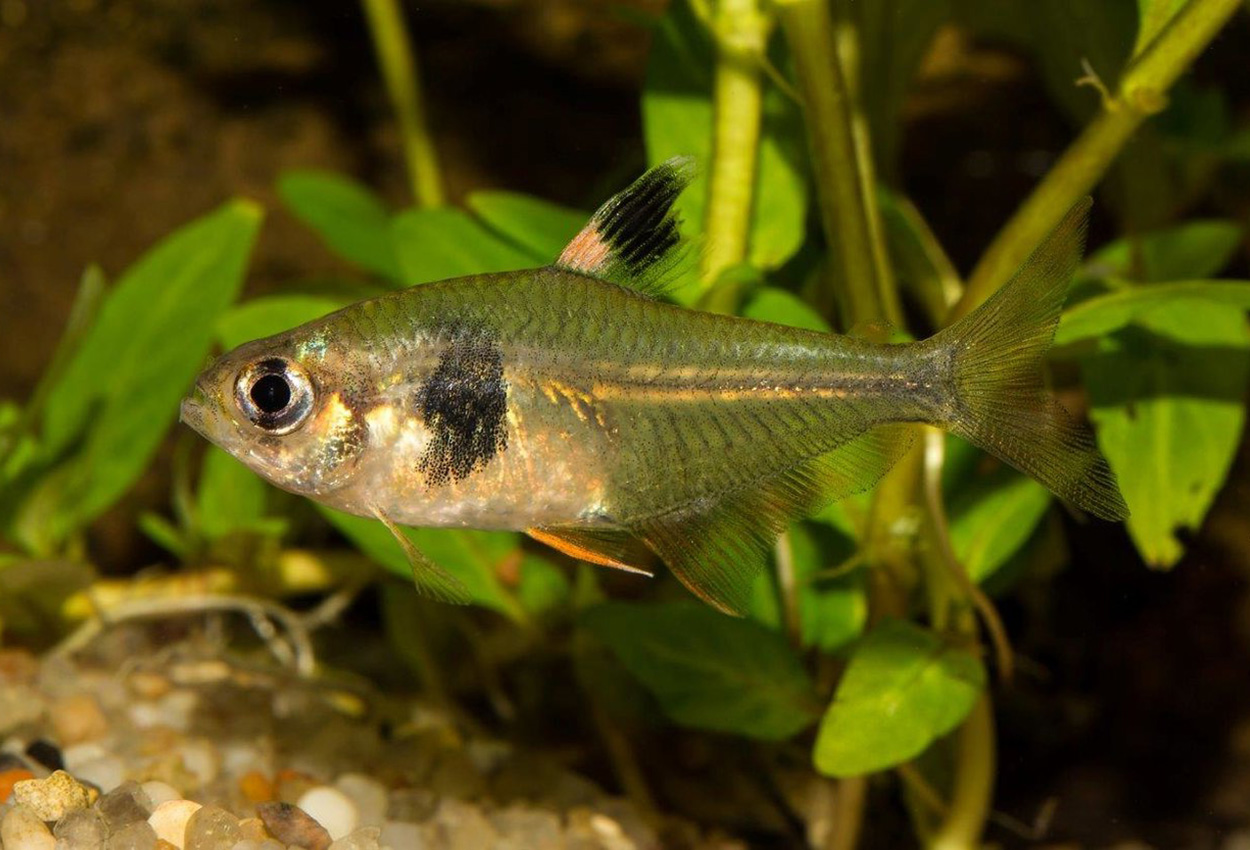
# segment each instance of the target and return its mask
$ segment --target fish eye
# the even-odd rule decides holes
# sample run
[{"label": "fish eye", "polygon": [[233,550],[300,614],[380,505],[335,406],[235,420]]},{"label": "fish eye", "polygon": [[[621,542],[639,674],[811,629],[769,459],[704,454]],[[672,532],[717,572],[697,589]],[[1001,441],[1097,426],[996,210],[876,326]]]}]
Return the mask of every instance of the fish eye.
[{"label": "fish eye", "polygon": [[297,364],[281,358],[270,358],[249,365],[240,372],[236,380],[235,401],[241,412],[256,426],[269,433],[279,435],[290,433],[302,425],[312,410],[313,392],[307,373]]}]

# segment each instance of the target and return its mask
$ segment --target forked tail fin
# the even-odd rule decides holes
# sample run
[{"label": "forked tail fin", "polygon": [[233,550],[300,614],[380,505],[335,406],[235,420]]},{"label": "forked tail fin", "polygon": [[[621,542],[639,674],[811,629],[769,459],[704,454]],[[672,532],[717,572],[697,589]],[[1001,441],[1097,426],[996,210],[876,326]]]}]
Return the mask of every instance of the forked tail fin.
[{"label": "forked tail fin", "polygon": [[1099,452],[1088,429],[1073,420],[1043,386],[1043,358],[1054,337],[1068,285],[1079,261],[1090,203],[1087,198],[1072,209],[1008,283],[980,307],[933,339],[936,344],[951,346],[958,413],[949,427],[957,434],[1034,477],[1057,495],[1101,519],[1119,521],[1130,514],[1112,470]]}]

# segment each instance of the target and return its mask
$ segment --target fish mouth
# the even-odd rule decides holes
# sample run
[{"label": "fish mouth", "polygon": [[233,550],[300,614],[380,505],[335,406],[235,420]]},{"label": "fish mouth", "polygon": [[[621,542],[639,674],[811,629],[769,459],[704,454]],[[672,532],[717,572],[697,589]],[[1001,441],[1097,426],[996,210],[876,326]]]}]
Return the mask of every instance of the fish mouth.
[{"label": "fish mouth", "polygon": [[180,406],[179,421],[187,425],[204,436],[205,409],[208,404],[208,395],[201,383],[198,380],[190,395],[182,400]]}]

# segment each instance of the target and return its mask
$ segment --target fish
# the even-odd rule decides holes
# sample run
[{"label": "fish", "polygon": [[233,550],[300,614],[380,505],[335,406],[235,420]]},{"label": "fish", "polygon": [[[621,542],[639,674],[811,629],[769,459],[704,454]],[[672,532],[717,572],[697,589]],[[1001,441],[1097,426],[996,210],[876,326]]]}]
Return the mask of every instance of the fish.
[{"label": "fish", "polygon": [[792,522],[875,484],[907,450],[917,422],[950,431],[1036,479],[1065,502],[1106,521],[1129,515],[1114,474],[1086,429],[1044,389],[1043,366],[1082,247],[1089,200],[1074,207],[1009,282],[974,311],[926,340],[888,343],[688,309],[663,299],[684,249],[674,203],[693,177],[692,160],[676,157],[651,169],[601,207],[552,264],[538,269],[473,275],[419,285],[356,303],[296,328],[239,346],[208,365],[181,406],[181,420],[273,484],[335,509],[385,522],[407,554],[420,590],[439,599],[464,602],[464,588],[447,568],[426,559],[398,526],[450,527],[520,531],[556,550],[592,564],[649,574],[657,558],[694,594],[725,613],[741,614],[777,537]]}]

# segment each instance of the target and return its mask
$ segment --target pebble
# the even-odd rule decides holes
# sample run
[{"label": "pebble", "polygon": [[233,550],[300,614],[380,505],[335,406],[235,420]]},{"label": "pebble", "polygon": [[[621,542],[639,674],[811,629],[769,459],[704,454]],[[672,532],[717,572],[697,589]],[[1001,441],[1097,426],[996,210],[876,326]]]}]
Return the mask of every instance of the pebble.
[{"label": "pebble", "polygon": [[29,744],[25,752],[27,756],[50,771],[63,770],[65,766],[61,749],[46,739],[38,739]]},{"label": "pebble", "polygon": [[275,789],[272,783],[261,773],[257,771],[250,771],[240,777],[238,781],[239,790],[249,802],[255,803],[271,801],[275,798]]},{"label": "pebble", "polygon": [[69,811],[89,807],[94,801],[96,793],[84,786],[63,770],[57,770],[45,779],[30,779],[17,782],[13,788],[13,798],[15,802],[30,809],[35,816],[44,821],[57,821]]},{"label": "pebble", "polygon": [[381,831],[380,840],[382,845],[393,850],[419,850],[424,846],[421,826],[415,823],[391,820],[384,823]]},{"label": "pebble", "polygon": [[441,802],[432,821],[426,825],[426,835],[433,838],[437,846],[444,847],[448,850],[475,850],[493,846],[499,837],[495,829],[477,807],[454,798],[445,798]]},{"label": "pebble", "polygon": [[179,750],[183,766],[202,785],[206,785],[212,782],[218,776],[220,765],[220,758],[216,751],[208,742],[201,739],[195,739],[183,743]]},{"label": "pebble", "polygon": [[308,850],[327,850],[333,840],[325,828],[301,809],[291,804],[283,802],[269,802],[256,805],[257,813],[264,822],[269,832],[282,843],[289,845],[297,845]]},{"label": "pebble", "polygon": [[23,767],[13,768],[0,772],[0,803],[6,802],[9,798],[11,794],[15,783],[35,778],[34,774],[29,770]]},{"label": "pebble", "polygon": [[177,789],[166,783],[156,780],[142,783],[141,788],[148,796],[153,807],[172,800],[182,799],[182,795]]},{"label": "pebble", "polygon": [[184,849],[188,822],[194,813],[201,808],[201,804],[188,800],[171,800],[157,806],[147,821],[154,831],[158,839],[163,839],[180,850]]},{"label": "pebble", "polygon": [[56,840],[41,819],[34,813],[23,807],[19,806],[10,810],[0,822],[0,842],[6,850],[55,850]]},{"label": "pebble", "polygon": [[109,724],[95,698],[88,694],[78,693],[58,700],[50,706],[50,719],[58,741],[64,746],[72,745],[104,737],[109,732]]},{"label": "pebble", "polygon": [[221,808],[214,806],[205,806],[195,811],[187,822],[185,830],[185,850],[232,850],[236,843],[243,838],[238,818]]},{"label": "pebble", "polygon": [[358,823],[364,826],[381,826],[385,820],[388,804],[388,790],[379,782],[366,775],[357,773],[347,773],[338,777],[334,786],[352,800],[359,814]]},{"label": "pebble", "polygon": [[508,841],[510,847],[522,848],[526,850],[562,850],[565,846],[561,821],[558,815],[553,812],[515,805],[493,813],[490,817],[492,824]]},{"label": "pebble", "polygon": [[111,755],[107,755],[101,758],[79,765],[73,774],[83,780],[97,786],[101,791],[106,793],[115,789],[121,785],[125,779],[126,770],[125,765],[121,759]]},{"label": "pebble", "polygon": [[102,815],[95,809],[81,809],[70,812],[53,827],[53,834],[57,840],[58,850],[100,850],[108,833],[108,827]]},{"label": "pebble", "polygon": [[324,827],[332,839],[336,840],[352,833],[359,823],[359,812],[356,806],[348,796],[336,788],[327,786],[321,786],[308,791],[297,801],[296,805]]},{"label": "pebble", "polygon": [[155,831],[150,824],[145,821],[141,821],[130,825],[120,830],[112,833],[105,846],[105,850],[155,850],[158,839]]},{"label": "pebble", "polygon": [[[328,850],[380,850],[380,829],[376,827],[364,827],[334,841]],[[405,848],[405,850],[412,850],[412,848]]]},{"label": "pebble", "polygon": [[132,782],[125,782],[102,797],[96,807],[104,818],[110,830],[115,832],[137,823],[146,822],[156,807],[144,787]]}]

